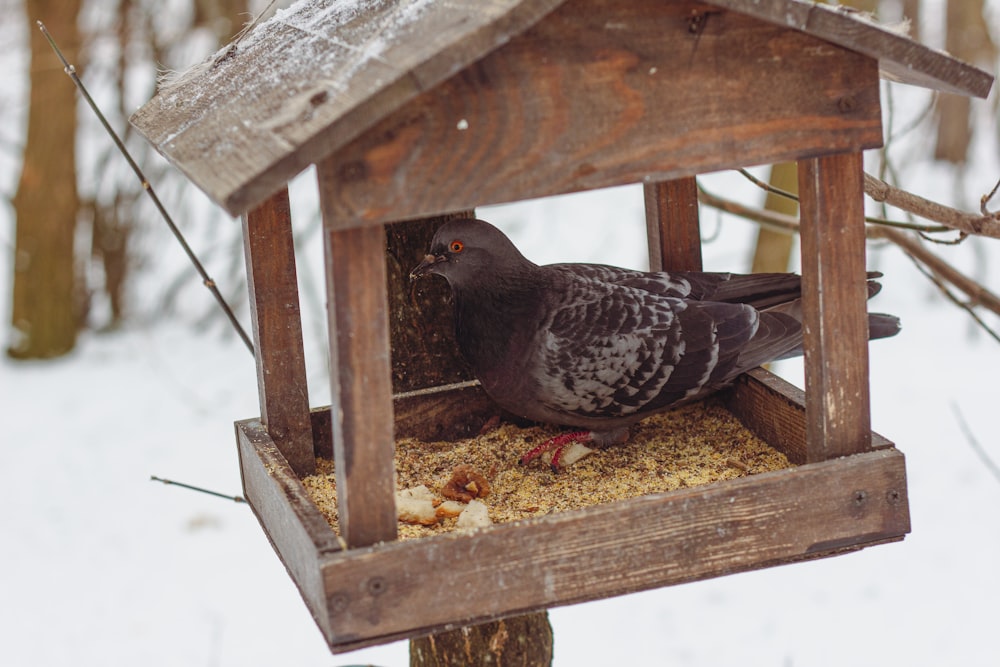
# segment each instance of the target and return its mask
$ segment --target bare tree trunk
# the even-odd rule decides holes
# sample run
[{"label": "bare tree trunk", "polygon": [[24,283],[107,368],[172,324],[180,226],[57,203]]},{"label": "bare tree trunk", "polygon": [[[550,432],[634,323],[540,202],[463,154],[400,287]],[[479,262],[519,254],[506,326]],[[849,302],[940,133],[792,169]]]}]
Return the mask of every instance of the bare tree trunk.
[{"label": "bare tree trunk", "polygon": [[[793,247],[796,239],[795,235],[774,230],[762,226],[759,230],[753,260],[751,271],[756,273],[771,272],[787,272]],[[772,165],[769,183],[774,187],[793,193],[797,192],[797,165],[793,162]],[[765,209],[795,216],[799,213],[797,203],[784,197],[768,192],[765,202]]]},{"label": "bare tree trunk", "polygon": [[16,224],[12,321],[15,337],[7,353],[14,358],[49,358],[68,353],[74,346],[79,319],[74,242],[79,203],[76,185],[74,139],[76,124],[76,103],[75,90],[49,46],[35,24],[36,19],[44,21],[51,32],[60,38],[61,46],[69,59],[75,60],[79,44],[76,22],[80,0],[26,0],[26,12],[29,23],[31,59],[28,131],[21,176],[14,202]]},{"label": "bare tree trunk", "polygon": [[[948,0],[946,17],[947,25],[945,49],[954,56],[971,63],[992,62],[995,57],[996,50],[985,21],[983,0]],[[969,97],[943,93],[938,100],[938,120],[935,159],[961,164],[965,163],[972,135],[971,102]]]},{"label": "bare tree trunk", "polygon": [[553,649],[553,635],[547,612],[539,612],[476,626],[468,627],[410,641],[410,667],[452,667],[472,665],[488,665],[498,667],[540,667],[551,664]]},{"label": "bare tree trunk", "polygon": [[[472,217],[472,210],[445,216],[387,225],[387,274],[391,318],[390,329],[392,356],[393,392],[399,392],[456,382],[472,376],[457,352],[452,312],[448,290],[443,280],[424,280],[412,289],[408,274],[426,254],[435,231],[444,222],[455,217]],[[551,664],[553,637],[547,613],[543,611],[410,640],[410,663],[412,667],[458,667],[467,665],[520,666],[540,667]]]}]

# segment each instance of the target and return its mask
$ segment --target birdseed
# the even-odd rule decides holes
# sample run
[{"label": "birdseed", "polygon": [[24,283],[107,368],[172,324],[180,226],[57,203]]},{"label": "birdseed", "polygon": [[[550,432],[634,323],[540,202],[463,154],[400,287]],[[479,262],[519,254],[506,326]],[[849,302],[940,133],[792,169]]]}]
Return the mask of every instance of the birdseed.
[{"label": "birdseed", "polygon": [[[401,490],[424,485],[439,497],[457,466],[468,465],[489,481],[489,495],[478,499],[488,506],[490,518],[495,524],[736,478],[791,467],[786,457],[749,431],[716,400],[710,399],[650,417],[635,426],[627,443],[602,449],[557,473],[537,459],[525,467],[518,464],[520,455],[562,431],[553,427],[520,428],[507,423],[479,437],[451,442],[424,442],[409,437],[396,440],[396,487]],[[311,498],[333,527],[338,532],[333,461],[319,459],[317,473],[302,480]],[[398,523],[400,539],[431,535],[455,529],[457,519],[448,517],[431,526]]]}]

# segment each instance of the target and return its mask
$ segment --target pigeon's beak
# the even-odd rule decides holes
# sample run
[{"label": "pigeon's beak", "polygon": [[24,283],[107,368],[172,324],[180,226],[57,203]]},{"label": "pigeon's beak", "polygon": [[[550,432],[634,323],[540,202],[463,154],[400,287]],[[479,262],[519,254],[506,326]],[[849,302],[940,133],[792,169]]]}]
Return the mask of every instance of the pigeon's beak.
[{"label": "pigeon's beak", "polygon": [[410,272],[410,281],[415,280],[430,273],[435,273],[434,268],[437,264],[447,261],[447,257],[444,255],[436,255],[428,254],[423,259],[423,261]]}]

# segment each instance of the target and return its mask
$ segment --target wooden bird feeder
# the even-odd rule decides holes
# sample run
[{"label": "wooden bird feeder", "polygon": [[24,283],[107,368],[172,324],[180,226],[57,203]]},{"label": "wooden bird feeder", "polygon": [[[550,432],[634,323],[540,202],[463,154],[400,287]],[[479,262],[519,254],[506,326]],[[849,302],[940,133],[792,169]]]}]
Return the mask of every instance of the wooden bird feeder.
[{"label": "wooden bird feeder", "polygon": [[[882,145],[879,76],[950,93],[986,97],[993,77],[850,13],[800,0],[499,0],[483,2],[300,2],[159,92],[131,120],[156,148],[229,213],[243,216],[262,417],[235,424],[246,496],[334,652],[535,610],[849,551],[902,538],[910,529],[904,459],[894,445],[870,430],[866,313],[862,151]],[[745,375],[727,395],[727,407],[749,428],[797,464],[789,469],[453,534],[397,542],[393,473],[394,432],[404,432],[433,404],[459,413],[475,403],[467,390],[393,402],[383,224],[485,205],[638,182],[644,185],[652,266],[680,269],[700,268],[696,173],[793,160],[799,162],[806,385],[804,393],[760,369]],[[317,169],[326,256],[333,407],[309,411],[286,183],[313,163]],[[336,536],[305,492],[300,477],[314,470],[316,454],[335,458],[341,533]]]}]

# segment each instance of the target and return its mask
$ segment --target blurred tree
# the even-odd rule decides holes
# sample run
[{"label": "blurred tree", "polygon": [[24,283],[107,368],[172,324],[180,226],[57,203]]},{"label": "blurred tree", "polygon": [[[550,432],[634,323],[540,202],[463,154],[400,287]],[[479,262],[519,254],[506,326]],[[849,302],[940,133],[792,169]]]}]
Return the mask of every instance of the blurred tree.
[{"label": "blurred tree", "polygon": [[[91,4],[108,5],[104,17],[85,36],[87,44],[83,56],[94,60],[95,69],[99,67],[111,93],[106,114],[117,119],[116,126],[128,145],[134,133],[127,121],[131,106],[127,98],[128,72],[137,67],[136,54],[144,51],[153,57],[139,65],[152,69],[158,64],[169,62],[169,51],[194,31],[205,30],[219,45],[228,42],[243,25],[247,9],[247,0],[193,0],[190,23],[187,30],[177,31],[172,39],[159,39],[154,22],[157,7],[141,0],[91,0]],[[107,297],[110,313],[106,326],[113,329],[125,317],[125,289],[129,268],[137,263],[130,255],[130,240],[135,230],[138,207],[145,194],[130,173],[112,168],[122,160],[116,150],[108,144],[98,158],[98,174],[81,207],[91,226],[91,255],[103,274],[103,282],[91,289],[100,289]],[[147,98],[154,92],[150,90],[134,97]],[[139,151],[148,151],[148,146],[141,141]],[[96,53],[102,54],[98,63]]]},{"label": "blurred tree", "polygon": [[[947,0],[945,50],[961,59],[974,64],[986,64],[990,67],[995,62],[997,51],[989,32],[984,13],[984,0]],[[937,103],[937,139],[934,155],[936,159],[958,164],[965,163],[972,134],[971,99],[965,96],[942,94]]]},{"label": "blurred tree", "polygon": [[14,201],[16,222],[12,320],[15,335],[7,354],[15,358],[49,358],[68,353],[75,343],[80,311],[76,288],[74,246],[79,203],[76,186],[75,163],[76,100],[74,87],[69,84],[56,57],[35,24],[36,20],[43,20],[53,33],[67,36],[62,47],[69,58],[73,60],[79,49],[76,25],[81,0],[27,0],[25,7],[30,33],[30,92],[27,137],[21,175]]},{"label": "blurred tree", "polygon": [[[164,23],[159,4],[137,0],[26,0],[24,7],[30,30],[31,67],[28,130],[21,176],[14,202],[16,219],[12,320],[13,334],[8,353],[13,358],[50,358],[72,350],[78,330],[86,324],[93,295],[104,293],[109,307],[107,326],[115,326],[125,315],[125,287],[130,267],[139,263],[129,250],[143,192],[108,141],[94,133],[104,131],[88,116],[78,125],[76,93],[34,21],[44,21],[70,62],[88,71],[88,86],[115,128],[128,141],[132,131],[127,122],[129,108],[150,95],[157,68],[170,64],[173,55],[190,57],[191,34],[204,51],[206,41],[221,44],[231,39],[247,19],[247,0],[190,0],[188,17]],[[90,247],[76,252],[83,233]],[[88,286],[87,278],[98,274],[103,278]],[[81,138],[90,149],[77,154]]]},{"label": "blurred tree", "polygon": [[[777,272],[784,272],[788,271],[792,250],[798,238],[794,235],[760,226],[758,233],[751,270],[756,273]],[[795,194],[798,189],[797,164],[793,162],[772,165],[769,183],[776,188]],[[797,202],[770,192],[766,194],[765,209],[794,216],[798,214]]]}]

